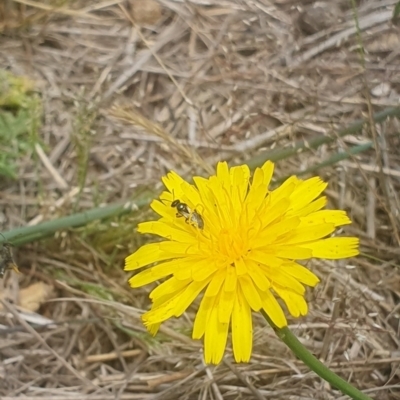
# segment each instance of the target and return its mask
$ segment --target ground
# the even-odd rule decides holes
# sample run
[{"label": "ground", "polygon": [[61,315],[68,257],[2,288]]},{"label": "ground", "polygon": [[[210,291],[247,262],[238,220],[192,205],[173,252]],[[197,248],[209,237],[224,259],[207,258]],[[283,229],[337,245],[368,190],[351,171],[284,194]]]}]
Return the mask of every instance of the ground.
[{"label": "ground", "polygon": [[149,306],[149,288],[130,290],[123,268],[124,257],[152,238],[139,236],[134,230],[138,222],[152,216],[147,204],[161,191],[161,177],[171,169],[190,179],[192,175],[209,175],[218,160],[226,160],[232,165],[245,162],[254,167],[269,158],[276,161],[276,182],[291,174],[317,175],[328,181],[329,207],[345,209],[354,222],[344,232],[361,238],[361,256],[339,262],[315,261],[308,265],[322,280],[308,295],[310,312],[306,318],[290,320],[290,327],[303,344],[329,367],[375,400],[400,399],[399,301],[400,295],[400,199],[399,104],[400,82],[400,30],[397,19],[391,19],[397,0],[324,2],[281,0],[270,1],[86,0],[4,0],[0,5],[0,230],[15,247],[13,252],[21,273],[7,271],[0,287],[0,398],[5,399],[240,399],[345,399],[295,358],[259,315],[255,315],[254,354],[249,364],[234,364],[229,347],[223,363],[216,367],[203,365],[201,343],[190,338],[195,307],[179,319],[167,322],[155,338],[148,335],[139,317]]}]

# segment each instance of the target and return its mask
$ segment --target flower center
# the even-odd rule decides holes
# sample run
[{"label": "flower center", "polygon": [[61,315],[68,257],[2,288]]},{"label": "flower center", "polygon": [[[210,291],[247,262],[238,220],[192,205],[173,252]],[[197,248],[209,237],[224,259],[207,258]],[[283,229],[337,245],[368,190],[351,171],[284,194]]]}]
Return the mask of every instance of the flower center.
[{"label": "flower center", "polygon": [[248,242],[246,233],[235,229],[229,229],[225,228],[220,231],[218,239],[218,251],[220,255],[227,259],[227,262],[230,264],[242,257],[247,253],[248,247]]}]

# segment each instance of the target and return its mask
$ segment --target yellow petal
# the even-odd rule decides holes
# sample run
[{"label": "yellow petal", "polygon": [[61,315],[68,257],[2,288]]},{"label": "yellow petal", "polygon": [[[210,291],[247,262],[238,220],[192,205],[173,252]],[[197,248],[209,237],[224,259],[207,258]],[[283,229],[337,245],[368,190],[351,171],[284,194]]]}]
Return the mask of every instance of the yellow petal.
[{"label": "yellow petal", "polygon": [[197,188],[201,201],[202,204],[204,204],[205,209],[209,210],[210,209],[212,211],[214,207],[214,198],[211,191],[209,187],[209,179],[206,179],[202,177],[193,177],[193,180]]},{"label": "yellow petal", "polygon": [[300,224],[300,218],[296,217],[285,219],[281,221],[276,222],[264,228],[260,233],[256,239],[252,241],[252,248],[264,247],[266,245],[278,241],[280,237],[293,230]]},{"label": "yellow petal", "polygon": [[178,317],[183,314],[186,310],[193,302],[208,283],[208,280],[201,282],[193,282],[189,284],[186,288],[180,295],[179,301],[177,303],[174,310],[174,317]]},{"label": "yellow petal", "polygon": [[304,294],[305,290],[304,286],[295,278],[289,274],[287,274],[282,266],[278,268],[272,268],[267,265],[260,264],[260,268],[267,277],[268,277],[272,284],[278,284],[284,288],[288,288],[300,294]]},{"label": "yellow petal", "polygon": [[249,275],[253,281],[254,283],[261,291],[265,291],[269,289],[271,285],[270,280],[266,277],[264,273],[260,267],[259,264],[250,260],[246,260],[248,261],[246,262]]},{"label": "yellow petal", "polygon": [[327,187],[327,183],[323,181],[318,177],[314,177],[301,182],[296,188],[291,195],[292,205],[293,209],[296,210],[302,209],[303,207],[307,205],[319,196]]},{"label": "yellow petal", "polygon": [[205,192],[208,193],[208,179],[199,176],[195,176],[194,175],[193,180],[201,196],[204,195]]},{"label": "yellow petal", "polygon": [[157,333],[161,325],[161,323],[157,323],[155,324],[151,324],[146,326],[147,329],[152,336],[155,336]]},{"label": "yellow petal", "polygon": [[304,206],[303,208],[299,209],[290,209],[286,214],[286,216],[306,216],[313,212],[315,212],[326,206],[327,202],[327,200],[326,196],[322,196],[316,200]]},{"label": "yellow petal", "polygon": [[232,315],[232,341],[234,357],[236,362],[248,362],[251,356],[252,350],[253,335],[251,310],[243,295],[239,289],[236,297]]},{"label": "yellow petal", "polygon": [[171,261],[165,262],[140,272],[129,279],[129,283],[132,288],[140,287],[165,277],[173,274],[176,269],[182,267],[182,262],[184,267],[186,267],[187,260],[173,260]]},{"label": "yellow petal", "polygon": [[225,349],[227,340],[229,324],[219,322],[218,317],[218,307],[212,307],[206,326],[204,341],[204,357],[206,363],[217,364],[221,362]]},{"label": "yellow petal", "polygon": [[217,271],[218,269],[214,262],[210,262],[207,260],[199,260],[199,262],[193,265],[192,264],[191,273],[192,279],[195,281],[201,281],[209,277]]},{"label": "yellow petal", "polygon": [[125,271],[135,270],[142,267],[157,261],[161,261],[172,258],[173,256],[164,252],[160,247],[160,243],[153,243],[149,244],[146,244],[141,247],[134,253],[129,256],[125,259]]},{"label": "yellow petal", "polygon": [[286,198],[282,198],[278,202],[273,204],[271,199],[269,205],[264,212],[259,214],[254,218],[259,218],[262,224],[262,226],[266,226],[277,220],[282,217],[283,214],[285,214],[290,206],[290,201]]},{"label": "yellow petal", "polygon": [[200,246],[198,242],[193,244],[189,243],[183,243],[172,241],[164,241],[157,243],[160,247],[161,251],[171,254],[175,257],[185,257],[191,255],[201,253]]},{"label": "yellow petal", "polygon": [[300,217],[301,221],[299,227],[312,226],[319,225],[325,223],[333,223],[336,227],[349,224],[352,222],[345,211],[337,210],[321,210],[312,213],[309,215]]},{"label": "yellow petal", "polygon": [[247,273],[247,267],[245,262],[241,256],[239,259],[235,260],[235,266],[236,274],[239,276],[243,275]]},{"label": "yellow petal", "polygon": [[174,294],[175,293],[182,291],[191,281],[190,279],[185,280],[179,280],[174,277],[171,277],[171,278],[162,283],[158,286],[151,292],[149,297],[154,300],[155,300],[160,297],[169,296]]},{"label": "yellow petal", "polygon": [[309,286],[313,287],[319,282],[319,278],[309,270],[305,267],[299,264],[294,262],[284,263],[282,266],[282,270],[296,279],[300,282]]},{"label": "yellow petal", "polygon": [[281,307],[275,298],[269,290],[260,294],[262,301],[262,307],[263,309],[271,319],[276,326],[280,328],[287,326],[287,322],[285,316]]},{"label": "yellow petal", "polygon": [[149,221],[145,222],[139,223],[137,229],[139,233],[149,233],[153,234],[158,235],[167,239],[184,243],[197,243],[197,240],[192,230],[187,231],[174,227],[171,223],[167,223],[159,221]]},{"label": "yellow petal", "polygon": [[253,187],[254,190],[255,189],[257,189],[262,186],[269,186],[264,184],[264,172],[262,168],[257,167],[254,172],[252,179],[251,186],[249,190],[249,196]]},{"label": "yellow petal", "polygon": [[[148,313],[144,313],[141,318],[143,323],[147,329],[152,335],[156,334],[161,325],[162,321],[153,323],[154,324],[150,323],[145,319],[147,319]],[[156,309],[161,306],[165,303],[171,300],[171,296],[170,296],[163,298],[159,298],[154,301],[151,308],[152,310]]]},{"label": "yellow petal", "polygon": [[265,162],[261,168],[263,170],[264,174],[264,180],[263,184],[267,186],[269,186],[270,183],[273,175],[274,169],[274,163],[268,160],[268,161]]},{"label": "yellow petal", "polygon": [[161,178],[165,186],[168,190],[169,192],[173,194],[174,198],[175,199],[179,199],[183,193],[182,193],[181,189],[181,185],[184,181],[176,172],[172,171],[165,176]]},{"label": "yellow petal", "polygon": [[182,192],[183,193],[179,199],[180,200],[185,203],[188,204],[191,209],[194,209],[203,207],[201,199],[197,187],[185,181],[184,180],[181,184],[181,188]]},{"label": "yellow petal", "polygon": [[192,338],[195,339],[200,339],[203,337],[209,316],[213,308],[216,301],[216,297],[211,297],[203,296],[200,305],[199,309],[196,315],[193,327]]},{"label": "yellow petal", "polygon": [[286,200],[290,199],[291,195],[295,189],[298,181],[299,181],[297,177],[293,176],[289,178],[283,183],[283,184],[274,190],[270,192],[269,196],[271,197],[271,205],[274,205],[278,203],[282,200]]},{"label": "yellow petal", "polygon": [[248,259],[257,263],[265,264],[270,266],[273,267],[279,267],[283,262],[284,261],[279,258],[274,256],[269,253],[266,253],[265,251],[257,249],[258,250],[251,250],[249,254],[247,255],[247,259]]},{"label": "yellow petal", "polygon": [[259,294],[253,282],[250,278],[250,277],[246,275],[239,277],[239,279],[240,287],[245,298],[250,307],[255,311],[259,311],[262,307],[262,302]]},{"label": "yellow petal", "polygon": [[266,258],[268,258],[268,253],[276,257],[286,258],[288,259],[299,260],[311,258],[314,252],[305,245],[297,246],[289,245],[287,246],[279,244],[277,245],[274,244],[268,247],[257,249],[260,251],[264,251],[266,255]]},{"label": "yellow petal", "polygon": [[261,168],[257,168],[255,171],[252,182],[249,189],[248,193],[246,197],[245,204],[247,208],[247,212],[249,220],[252,219],[257,212],[260,207],[262,203],[265,199],[268,192],[268,185],[264,183],[266,179],[265,180],[264,172]]},{"label": "yellow petal", "polygon": [[[212,274],[217,269],[211,264],[205,263],[203,259],[196,256],[186,256],[188,257],[175,259],[150,268],[138,274],[131,279],[135,286],[138,284],[137,280],[149,279],[148,283],[152,281],[157,280],[163,277],[162,274],[166,276],[172,273],[177,280],[186,280],[190,278],[196,281],[202,281]],[[194,274],[198,278],[202,276],[202,279],[195,279]],[[151,280],[152,274],[154,279]]]},{"label": "yellow petal", "polygon": [[191,266],[186,268],[177,269],[174,273],[174,277],[178,280],[183,281],[191,280],[192,274]]},{"label": "yellow petal", "polygon": [[312,256],[314,257],[328,259],[338,259],[356,256],[359,254],[359,239],[354,237],[334,237],[316,241],[311,243],[301,244],[301,246],[308,249],[312,251]]},{"label": "yellow petal", "polygon": [[276,292],[282,299],[285,303],[289,311],[292,316],[297,317],[306,315],[308,311],[308,307],[306,302],[303,296],[281,287],[273,285],[273,287]]},{"label": "yellow petal", "polygon": [[125,259],[125,271],[135,270],[142,267],[157,261],[163,261],[168,259],[184,257],[195,254],[200,252],[197,244],[190,244],[168,241],[146,244],[141,247],[134,253],[129,256]]},{"label": "yellow petal", "polygon": [[142,321],[147,328],[147,326],[160,323],[174,316],[175,309],[180,299],[181,291],[173,296],[166,298],[166,300],[156,308],[154,307],[149,311],[142,315]]},{"label": "yellow petal", "polygon": [[226,274],[224,284],[224,291],[228,292],[232,292],[236,291],[237,280],[237,276],[236,269],[233,267],[228,266],[226,272]]},{"label": "yellow petal", "polygon": [[220,293],[218,305],[218,320],[220,323],[224,323],[229,324],[231,317],[233,307],[236,295],[236,290],[234,291],[228,291],[222,290]]},{"label": "yellow petal", "polygon": [[219,292],[222,285],[225,279],[226,275],[226,271],[224,270],[219,270],[213,277],[205,293],[205,296],[210,297],[216,296]]},{"label": "yellow petal", "polygon": [[248,259],[257,263],[267,265],[271,267],[276,268],[280,267],[284,261],[281,259],[272,255],[261,250],[252,250],[248,255],[247,257]]},{"label": "yellow petal", "polygon": [[156,213],[165,218],[168,220],[172,221],[176,213],[173,208],[169,205],[164,204],[162,201],[157,200],[153,200],[150,205],[150,206]]},{"label": "yellow petal", "polygon": [[249,167],[245,164],[233,167],[230,170],[232,190],[232,203],[235,210],[240,210],[246,196],[250,179],[250,171]]},{"label": "yellow petal", "polygon": [[212,199],[213,205],[212,210],[214,210],[215,214],[212,218],[216,219],[216,225],[225,229],[232,226],[232,205],[229,194],[226,189],[221,186],[221,182],[215,177],[210,177],[209,182],[209,188],[212,193],[213,201]]},{"label": "yellow petal", "polygon": [[283,237],[278,239],[275,243],[282,243],[286,245],[291,244],[299,244],[306,242],[314,241],[320,239],[329,235],[335,231],[335,225],[332,223],[324,223],[326,224],[317,225],[306,227],[299,227],[292,230],[288,234]]},{"label": "yellow petal", "polygon": [[218,162],[216,170],[216,176],[221,183],[225,184],[230,186],[230,177],[229,170],[227,162]]}]

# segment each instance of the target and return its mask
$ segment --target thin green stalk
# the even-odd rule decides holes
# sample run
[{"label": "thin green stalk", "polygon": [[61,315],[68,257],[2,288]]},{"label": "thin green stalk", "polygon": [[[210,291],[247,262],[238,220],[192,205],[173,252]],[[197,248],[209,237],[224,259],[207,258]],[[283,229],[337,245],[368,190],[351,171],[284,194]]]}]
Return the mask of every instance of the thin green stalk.
[{"label": "thin green stalk", "polygon": [[79,191],[74,203],[73,209],[74,213],[78,208],[86,181],[89,164],[89,159],[93,126],[98,115],[98,107],[96,103],[88,103],[81,99],[78,101],[77,114],[74,119],[75,121],[74,128],[72,134],[72,142],[74,143],[77,159],[77,176]]},{"label": "thin green stalk", "polygon": [[399,18],[400,14],[400,1],[398,2],[397,3],[394,8],[392,19],[392,23],[395,24]]},{"label": "thin green stalk", "polygon": [[370,397],[364,394],[332,371],[328,368],[315,357],[302,345],[294,334],[287,327],[281,328],[277,327],[262,309],[261,313],[280,339],[288,346],[299,359],[320,377],[345,394],[349,396],[354,400],[372,400]]},{"label": "thin green stalk", "polygon": [[10,242],[14,245],[18,246],[32,241],[41,239],[54,233],[59,230],[82,226],[99,219],[104,219],[112,217],[119,216],[126,214],[137,208],[142,206],[148,203],[148,198],[147,196],[135,201],[130,201],[97,208],[65,217],[41,223],[37,225],[18,228],[3,233],[3,236],[0,235],[0,244],[6,241]]},{"label": "thin green stalk", "polygon": [[[247,162],[250,168],[253,169],[263,164],[267,159],[275,162],[306,151],[317,148],[323,144],[328,144],[334,142],[339,137],[345,137],[343,136],[354,134],[362,130],[364,126],[370,124],[369,119],[361,119],[354,122],[353,124],[337,133],[330,136],[319,135],[307,140],[301,140],[294,142],[292,146],[283,149],[281,148],[261,153]],[[400,116],[400,107],[396,108],[389,108],[377,113],[373,114],[373,119],[376,124],[383,121],[390,116]]]},{"label": "thin green stalk", "polygon": [[[304,170],[298,172],[294,175],[300,176],[317,171],[318,170],[325,167],[334,165],[335,164],[354,155],[358,154],[369,149],[373,146],[372,141],[364,144],[353,147],[345,151],[339,152],[333,155],[327,159]],[[294,174],[290,174],[286,176],[278,179],[277,178],[277,183],[283,182],[285,179]]]}]

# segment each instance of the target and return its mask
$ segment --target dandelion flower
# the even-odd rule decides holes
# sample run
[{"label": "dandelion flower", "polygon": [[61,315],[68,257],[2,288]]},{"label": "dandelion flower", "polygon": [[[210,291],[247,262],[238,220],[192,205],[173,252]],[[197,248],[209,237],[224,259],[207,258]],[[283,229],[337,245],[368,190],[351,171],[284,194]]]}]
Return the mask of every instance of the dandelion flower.
[{"label": "dandelion flower", "polygon": [[353,237],[331,237],[337,227],[351,223],[345,212],[338,210],[323,210],[327,202],[326,197],[320,195],[328,185],[317,177],[304,180],[291,176],[276,190],[268,190],[275,164],[268,162],[256,169],[252,178],[246,165],[229,168],[226,162],[220,162],[217,167],[216,174],[208,178],[193,177],[194,184],[189,184],[174,172],[168,173],[163,179],[166,189],[157,200],[152,201],[151,207],[161,218],[155,221],[144,222],[138,225],[139,233],[150,233],[163,237],[163,241],[144,245],[126,259],[125,271],[134,271],[149,266],[129,279],[130,286],[134,288],[167,278],[150,293],[152,308],[142,316],[143,323],[152,334],[156,334],[161,323],[172,317],[180,317],[197,297],[202,297],[194,321],[192,337],[196,339],[204,338],[204,358],[207,363],[218,364],[222,359],[226,346],[229,331],[231,331],[233,352],[236,362],[248,362],[251,356],[253,331],[252,312],[263,310],[279,328],[287,325],[286,317],[277,298],[281,299],[293,317],[305,316],[308,311],[305,295],[305,286],[314,287],[319,281],[318,277],[297,261],[313,258],[340,259],[358,255],[359,240]]}]

